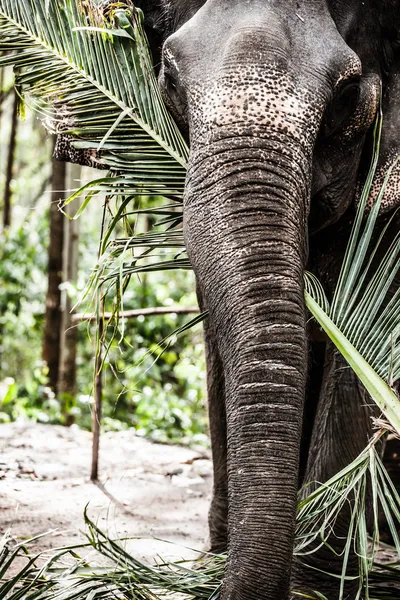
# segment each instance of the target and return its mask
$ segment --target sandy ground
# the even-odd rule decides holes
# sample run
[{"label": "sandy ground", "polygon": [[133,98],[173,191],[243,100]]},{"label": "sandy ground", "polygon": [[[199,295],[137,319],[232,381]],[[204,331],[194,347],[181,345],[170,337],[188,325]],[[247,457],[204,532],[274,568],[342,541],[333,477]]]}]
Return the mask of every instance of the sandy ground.
[{"label": "sandy ground", "polygon": [[[84,508],[89,503],[89,516],[112,537],[138,537],[143,539],[130,541],[126,547],[135,557],[152,562],[160,556],[169,560],[191,559],[199,555],[191,549],[201,550],[207,547],[207,516],[212,480],[212,465],[207,453],[182,447],[157,444],[136,436],[134,431],[103,434],[101,441],[100,464],[100,482],[97,486],[89,481],[91,454],[91,434],[74,427],[70,428],[28,423],[0,424],[0,535],[10,530],[14,538],[19,541],[53,530],[50,534],[42,537],[31,546],[32,551],[39,552],[62,546],[85,542]],[[398,559],[391,550],[382,548],[378,557],[379,562],[391,562]],[[167,540],[173,544],[159,541]]]},{"label": "sandy ground", "polygon": [[[67,429],[63,427],[28,423],[0,424],[0,534],[11,528],[13,537],[23,539],[52,530],[57,530],[35,542],[34,550],[41,550],[84,541],[83,509],[89,502],[89,513],[102,529],[114,536],[148,538],[133,542],[129,548],[137,557],[148,559],[160,554],[165,558],[190,558],[194,554],[186,548],[204,549],[206,545],[206,523],[212,477],[212,465],[206,453],[181,447],[156,444],[136,436],[134,431],[103,434],[101,442],[100,463],[100,485],[95,485],[89,481],[91,454],[91,434],[74,427]],[[172,541],[176,544],[162,543],[153,538]]]}]

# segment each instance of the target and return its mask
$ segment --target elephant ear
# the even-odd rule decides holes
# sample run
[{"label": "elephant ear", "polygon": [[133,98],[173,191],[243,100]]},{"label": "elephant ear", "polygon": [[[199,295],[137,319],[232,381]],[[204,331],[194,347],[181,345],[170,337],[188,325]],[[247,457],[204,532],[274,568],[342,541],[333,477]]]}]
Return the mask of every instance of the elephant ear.
[{"label": "elephant ear", "polygon": [[[400,0],[371,0],[364,2],[353,2],[344,3],[340,0],[328,0],[330,11],[338,30],[346,42],[357,54],[362,62],[364,75],[373,74],[379,76],[382,81],[382,105],[383,119],[379,161],[369,203],[369,207],[375,202],[389,169],[393,170],[381,205],[381,212],[388,212],[400,205],[400,165],[395,164],[400,155]],[[361,167],[367,171],[370,164]]]},{"label": "elephant ear", "polygon": [[383,88],[382,108],[383,116],[383,121],[379,161],[373,187],[370,196],[369,205],[371,206],[377,197],[389,170],[392,170],[384,194],[381,206],[381,212],[386,213],[396,208],[400,207],[400,49],[397,58],[392,64],[390,73]]},{"label": "elephant ear", "polygon": [[[371,45],[371,42],[362,45],[363,49],[367,48],[370,56],[362,56],[364,67],[368,70],[368,66],[378,61],[379,74],[382,80],[382,107],[383,119],[379,159],[373,187],[370,194],[369,206],[371,206],[377,197],[384,183],[386,175],[391,171],[381,204],[381,212],[386,213],[400,206],[400,0],[380,0],[369,17],[372,22],[369,26],[370,40],[378,31],[381,39]],[[375,5],[374,0],[370,4]]]}]

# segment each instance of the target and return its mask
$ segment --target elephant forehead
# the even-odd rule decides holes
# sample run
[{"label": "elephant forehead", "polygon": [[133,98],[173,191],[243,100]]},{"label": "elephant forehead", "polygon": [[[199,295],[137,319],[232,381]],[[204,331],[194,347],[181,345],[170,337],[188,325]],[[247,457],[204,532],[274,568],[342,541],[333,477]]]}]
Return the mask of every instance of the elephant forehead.
[{"label": "elephant forehead", "polygon": [[261,133],[267,129],[288,135],[305,145],[313,145],[322,118],[324,102],[318,98],[318,93],[297,84],[289,75],[271,67],[260,72],[254,68],[248,67],[230,74],[225,74],[202,86],[190,85],[189,103],[192,122],[210,128],[221,127],[228,128],[242,125],[247,128],[253,128]]}]

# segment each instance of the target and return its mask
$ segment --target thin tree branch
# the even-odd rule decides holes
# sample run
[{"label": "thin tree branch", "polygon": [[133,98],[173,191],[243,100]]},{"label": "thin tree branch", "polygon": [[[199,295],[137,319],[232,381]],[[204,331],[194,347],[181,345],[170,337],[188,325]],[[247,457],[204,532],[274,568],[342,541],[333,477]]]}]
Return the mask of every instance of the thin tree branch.
[{"label": "thin tree branch", "polygon": [[[135,310],[131,310],[120,312],[118,314],[118,318],[132,319],[144,316],[150,316],[174,314],[199,314],[199,308],[194,306],[190,307],[185,307],[171,306],[169,307],[162,307],[146,308]],[[73,325],[82,322],[95,321],[98,316],[94,314],[77,313],[72,316]],[[107,320],[117,315],[111,312],[105,312],[99,316]]]}]

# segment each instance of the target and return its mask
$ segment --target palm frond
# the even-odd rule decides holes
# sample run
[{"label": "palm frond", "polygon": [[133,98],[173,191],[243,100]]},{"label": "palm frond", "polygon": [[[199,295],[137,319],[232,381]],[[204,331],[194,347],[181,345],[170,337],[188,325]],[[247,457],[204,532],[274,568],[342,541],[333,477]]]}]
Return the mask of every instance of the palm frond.
[{"label": "palm frond", "polygon": [[[68,201],[85,196],[76,216],[80,216],[93,198],[101,194],[107,197],[107,210],[115,201],[117,208],[111,216],[101,247],[101,257],[93,272],[83,296],[88,297],[102,286],[120,303],[132,275],[160,270],[191,269],[186,256],[181,228],[182,212],[181,204],[185,178],[188,149],[176,125],[165,107],[155,75],[143,26],[143,15],[131,1],[105,3],[89,0],[84,2],[73,0],[0,0],[0,51],[7,52],[0,60],[0,66],[14,65],[17,87],[22,99],[34,109],[51,132],[70,136],[75,147],[93,154],[93,164],[107,165],[110,170],[107,176],[90,182],[72,194]],[[126,238],[113,239],[116,231],[124,230],[128,217],[137,217],[144,209],[134,210],[137,204],[145,206],[148,195],[159,197],[159,206],[146,211],[148,215],[160,215],[160,223],[147,234],[130,233]]]},{"label": "palm frond", "polygon": [[[349,525],[346,538],[343,543],[342,560],[341,587],[338,600],[342,600],[344,596],[344,586],[349,577],[347,572],[350,552],[354,552],[358,559],[358,573],[350,576],[359,581],[359,595],[365,592],[364,596],[369,597],[369,583],[379,546],[379,511],[382,510],[395,544],[395,551],[400,559],[400,542],[398,531],[400,524],[400,498],[383,464],[376,447],[377,443],[383,435],[383,431],[379,431],[364,451],[350,464],[326,482],[309,484],[304,488],[303,493],[310,489],[310,493],[299,502],[296,525],[296,538],[294,554],[300,559],[316,552],[324,545],[335,555],[335,522],[345,508],[349,516]],[[368,499],[369,492],[372,491],[372,508]],[[372,529],[368,534],[368,526],[372,521]],[[327,571],[326,576],[336,576]]]},{"label": "palm frond", "polygon": [[[389,422],[383,429],[392,428],[400,436],[400,399],[392,387],[400,377],[400,289],[390,292],[400,268],[400,234],[396,233],[385,251],[382,250],[391,221],[386,225],[377,242],[372,241],[381,203],[393,169],[388,171],[378,196],[366,218],[365,209],[370,195],[378,160],[382,120],[380,114],[375,130],[375,154],[359,205],[331,306],[330,307],[320,283],[313,275],[306,273],[305,296],[307,307],[354,371]],[[370,581],[374,581],[371,572],[379,538],[378,507],[383,511],[399,556],[400,548],[398,529],[400,522],[400,498],[375,449],[377,435],[363,453],[350,465],[326,483],[322,484],[301,503],[297,527],[300,554],[306,554],[319,546],[330,544],[331,527],[345,504],[350,512],[349,529],[344,550],[340,598],[343,597],[349,553],[355,550],[359,563],[359,595],[365,586],[366,597],[371,597]],[[367,490],[372,490],[373,527],[371,544],[367,543]],[[377,257],[383,255],[378,264]]]},{"label": "palm frond", "polygon": [[[375,150],[373,162],[360,200],[339,278],[330,308],[321,285],[313,275],[306,273],[306,288],[305,295],[307,307],[355,372],[379,407],[400,436],[400,399],[392,387],[400,378],[400,289],[396,289],[390,297],[390,291],[400,271],[400,232],[396,232],[386,251],[382,253],[383,243],[387,241],[385,236],[396,214],[388,222],[376,243],[373,242],[373,234],[386,188],[394,167],[388,170],[378,196],[366,219],[365,212],[374,179],[379,154],[382,119],[380,115],[375,128]],[[381,253],[383,256],[376,266],[376,259]]]},{"label": "palm frond", "polygon": [[0,0],[0,51],[7,52],[0,60],[0,66],[14,65],[17,87],[24,100],[43,118],[45,125],[53,132],[73,135],[75,147],[101,152],[100,163],[108,165],[112,174],[124,173],[124,177],[106,178],[90,185],[95,189],[111,189],[116,193],[172,195],[176,198],[182,198],[188,149],[176,125],[165,108],[154,73],[142,23],[142,14],[130,1],[113,3],[106,14],[94,1],[80,2],[73,0]]},{"label": "palm frond", "polygon": [[[12,600],[105,600],[111,598],[124,598],[128,600],[160,600],[177,596],[185,600],[219,600],[224,574],[226,556],[208,554],[195,561],[184,560],[169,562],[160,559],[154,564],[143,563],[127,550],[129,539],[111,539],[84,511],[87,530],[87,542],[47,551],[39,555],[30,555],[29,544],[36,538],[20,544],[13,545],[11,538],[6,535],[0,543],[0,597]],[[379,478],[380,485],[379,500],[383,501],[389,512],[400,518],[392,503],[399,507],[399,500],[386,480],[387,476],[371,447],[357,459],[356,463],[328,482],[307,499],[300,502],[298,510],[295,553],[299,559],[307,552],[307,543],[324,534],[323,541],[327,542],[327,518],[334,514],[346,500],[340,500],[344,491],[362,490],[358,497],[362,504],[364,499],[363,477],[368,470]],[[371,545],[368,550],[362,541],[357,547],[360,563],[367,564],[369,577],[360,579],[360,587],[370,600],[394,600],[398,598],[398,586],[400,582],[400,563],[385,565],[372,565]],[[365,508],[363,504],[355,510],[354,528],[359,531],[360,541],[364,540]],[[311,596],[293,588],[292,596],[321,600],[324,596],[316,590]],[[26,563],[16,571],[15,563],[25,557]],[[104,558],[100,563],[108,566],[99,566],[98,555]]]}]

